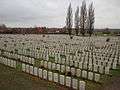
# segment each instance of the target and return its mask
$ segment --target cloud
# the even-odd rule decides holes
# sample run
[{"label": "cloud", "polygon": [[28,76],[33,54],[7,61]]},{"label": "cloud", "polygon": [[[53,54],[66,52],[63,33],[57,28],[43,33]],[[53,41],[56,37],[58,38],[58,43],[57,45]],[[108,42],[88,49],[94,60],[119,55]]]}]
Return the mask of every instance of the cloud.
[{"label": "cloud", "polygon": [[[33,26],[35,25],[39,26],[56,27],[62,27],[65,25],[65,21],[66,13],[69,3],[71,1],[73,9],[73,13],[78,5],[81,6],[81,4],[82,0],[12,0],[0,0],[0,23],[5,23],[9,26],[14,26],[12,27],[19,26]],[[114,28],[120,28],[120,5],[120,1],[116,0],[93,0],[94,3],[95,11],[95,27],[98,28],[103,28],[107,27]],[[88,4],[89,3],[92,1],[92,0],[86,0]]]}]

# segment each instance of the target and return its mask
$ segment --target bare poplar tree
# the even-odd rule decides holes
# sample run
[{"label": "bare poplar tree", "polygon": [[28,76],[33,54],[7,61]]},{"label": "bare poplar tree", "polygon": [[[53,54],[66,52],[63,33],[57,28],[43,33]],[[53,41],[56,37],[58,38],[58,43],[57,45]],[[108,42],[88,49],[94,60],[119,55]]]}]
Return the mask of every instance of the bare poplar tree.
[{"label": "bare poplar tree", "polygon": [[88,30],[88,34],[91,36],[93,34],[94,28],[95,17],[94,16],[94,9],[93,4],[92,2],[89,6],[88,13],[88,18],[87,22]]},{"label": "bare poplar tree", "polygon": [[87,15],[86,2],[85,0],[82,2],[81,11],[80,18],[80,22],[81,34],[84,36],[86,32],[86,27]]},{"label": "bare poplar tree", "polygon": [[75,14],[75,30],[77,36],[79,32],[79,7],[77,7]]},{"label": "bare poplar tree", "polygon": [[72,21],[73,18],[72,11],[71,2],[68,8],[66,20],[66,29],[68,30],[68,34],[71,35],[72,34],[72,30],[73,20]]}]

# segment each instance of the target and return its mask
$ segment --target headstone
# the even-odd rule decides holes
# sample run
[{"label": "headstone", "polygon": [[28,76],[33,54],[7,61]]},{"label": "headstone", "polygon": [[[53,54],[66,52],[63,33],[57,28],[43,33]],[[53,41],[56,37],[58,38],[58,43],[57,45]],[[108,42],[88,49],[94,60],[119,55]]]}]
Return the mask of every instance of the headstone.
[{"label": "headstone", "polygon": [[56,70],[60,71],[60,64],[57,64],[56,66]]},{"label": "headstone", "polygon": [[26,65],[26,72],[29,73],[30,73],[30,66],[28,65]]},{"label": "headstone", "polygon": [[44,61],[44,68],[48,69],[47,68],[47,61]]},{"label": "headstone", "polygon": [[48,74],[48,80],[51,81],[52,81],[53,76],[51,71],[49,71]]},{"label": "headstone", "polygon": [[93,79],[97,82],[98,82],[100,78],[100,74],[96,74],[95,72],[95,78]]},{"label": "headstone", "polygon": [[89,64],[88,66],[88,70],[92,71],[93,69],[93,68],[92,64]]},{"label": "headstone", "polygon": [[38,68],[36,67],[34,67],[34,75],[37,76],[38,76]]},{"label": "headstone", "polygon": [[76,73],[75,68],[72,67],[71,70],[71,74],[74,76]]},{"label": "headstone", "polygon": [[25,73],[26,67],[26,66],[23,62],[22,65],[22,71],[24,71]]},{"label": "headstone", "polygon": [[52,70],[51,69],[52,63],[50,62],[48,62],[48,69]]},{"label": "headstone", "polygon": [[82,64],[84,63],[80,62],[79,63],[79,68],[82,69]]},{"label": "headstone", "polygon": [[61,65],[61,72],[65,72],[65,65]]},{"label": "headstone", "polygon": [[44,65],[44,61],[42,59],[40,62],[41,67],[42,66]]},{"label": "headstone", "polygon": [[81,70],[80,69],[76,69],[76,76],[79,77],[81,76]]},{"label": "headstone", "polygon": [[94,65],[94,71],[97,72],[98,72],[98,67],[95,63]]},{"label": "headstone", "polygon": [[89,63],[85,62],[83,65],[84,69],[87,69],[87,64]]},{"label": "headstone", "polygon": [[113,62],[112,69],[116,69],[117,63],[118,62]]},{"label": "headstone", "polygon": [[66,72],[70,72],[70,67],[68,66],[66,66]]},{"label": "headstone", "polygon": [[42,69],[39,68],[38,70],[38,74],[41,79],[42,77]]},{"label": "headstone", "polygon": [[109,74],[109,67],[105,67],[105,74]]},{"label": "headstone", "polygon": [[33,74],[33,66],[30,66],[30,74],[34,75]]},{"label": "headstone", "polygon": [[104,67],[103,66],[99,66],[99,73],[103,74]]},{"label": "headstone", "polygon": [[43,79],[46,79],[47,81],[47,70],[43,70]]},{"label": "headstone", "polygon": [[87,71],[83,70],[82,70],[82,76],[83,78],[87,78]]},{"label": "headstone", "polygon": [[13,61],[13,67],[16,68],[16,61]]},{"label": "headstone", "polygon": [[73,60],[70,60],[70,66],[73,66]]},{"label": "headstone", "polygon": [[53,77],[54,81],[54,82],[58,82],[58,73],[53,73],[54,75],[54,79]]},{"label": "headstone", "polygon": [[69,65],[70,63],[68,57],[66,59],[66,64]]},{"label": "headstone", "polygon": [[78,80],[73,78],[72,81],[72,85],[73,89],[78,89]]},{"label": "headstone", "polygon": [[34,64],[34,58],[31,58],[31,64],[35,65]]},{"label": "headstone", "polygon": [[55,70],[56,68],[56,64],[54,63],[52,63],[52,70]]},{"label": "headstone", "polygon": [[83,81],[79,81],[79,90],[85,90],[85,82]]},{"label": "headstone", "polygon": [[11,67],[14,67],[14,63],[12,59],[11,62]]},{"label": "headstone", "polygon": [[78,62],[76,60],[74,66],[77,67],[78,67]]},{"label": "headstone", "polygon": [[60,84],[64,85],[65,83],[65,76],[64,75],[60,75]]},{"label": "headstone", "polygon": [[62,58],[62,64],[65,64],[65,58]]},{"label": "headstone", "polygon": [[66,77],[66,86],[71,87],[71,77],[67,76]]},{"label": "headstone", "polygon": [[93,80],[93,72],[88,72],[88,78],[89,80]]},{"label": "headstone", "polygon": [[7,65],[10,66],[12,65],[10,65],[11,63],[10,59],[9,58],[8,61]]}]

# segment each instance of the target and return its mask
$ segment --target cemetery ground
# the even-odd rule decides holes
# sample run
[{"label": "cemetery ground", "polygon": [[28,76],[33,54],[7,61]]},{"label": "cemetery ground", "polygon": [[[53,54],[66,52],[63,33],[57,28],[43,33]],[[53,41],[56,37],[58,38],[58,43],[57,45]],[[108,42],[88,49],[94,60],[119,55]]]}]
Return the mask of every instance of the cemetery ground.
[{"label": "cemetery ground", "polygon": [[14,68],[7,67],[4,65],[0,64],[0,90],[71,90],[71,89],[64,86],[58,85],[57,85],[54,83],[46,81],[31,75],[12,69]]},{"label": "cemetery ground", "polygon": [[1,89],[11,89],[22,88],[26,90],[26,89],[37,90],[35,89],[42,90],[60,90],[58,89],[67,90],[73,89],[80,90],[119,90],[120,85],[120,37],[114,36],[106,36],[80,37],[75,36],[72,40],[68,35],[47,35],[43,37],[42,35],[0,35],[0,63],[1,71],[0,76]]},{"label": "cemetery ground", "polygon": [[[42,80],[38,78],[28,74],[21,72],[18,71],[13,69],[14,68],[7,67],[4,65],[0,64],[0,90],[71,90],[73,89],[63,86],[57,85],[54,83],[48,82],[44,80]],[[101,84],[99,83],[94,83],[90,81],[86,81],[87,83],[87,85],[86,90],[119,90],[120,88],[120,65],[117,70],[111,70],[111,73],[114,75],[108,76],[104,76],[102,80],[103,80]]]}]

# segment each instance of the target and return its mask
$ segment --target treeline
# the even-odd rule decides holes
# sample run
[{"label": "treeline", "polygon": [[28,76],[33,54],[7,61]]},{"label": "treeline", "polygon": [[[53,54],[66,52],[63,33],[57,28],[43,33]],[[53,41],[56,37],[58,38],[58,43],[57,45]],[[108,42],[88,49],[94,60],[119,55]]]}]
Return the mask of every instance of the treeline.
[{"label": "treeline", "polygon": [[[94,24],[95,20],[94,11],[93,2],[89,5],[88,10],[86,6],[86,1],[84,0],[82,3],[82,6],[81,6],[79,11],[79,6],[77,6],[77,8],[75,12],[74,19],[73,18],[73,13],[71,5],[71,2],[70,4],[67,11],[66,22],[66,28],[68,32],[68,33],[70,36],[74,33],[72,31],[74,27],[75,31],[76,36],[77,35],[81,34],[81,35],[85,36],[86,33],[90,35],[90,37],[93,33],[94,29]],[[73,28],[73,24],[74,22],[74,26]]]}]

